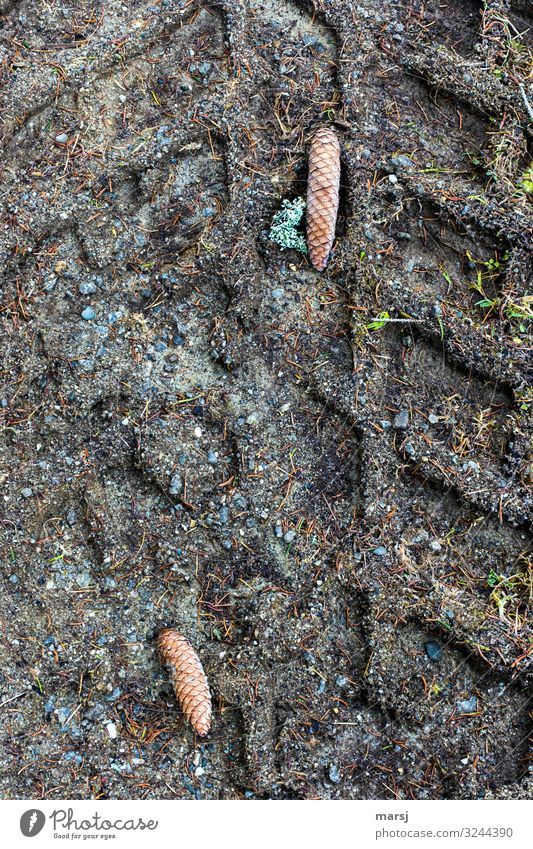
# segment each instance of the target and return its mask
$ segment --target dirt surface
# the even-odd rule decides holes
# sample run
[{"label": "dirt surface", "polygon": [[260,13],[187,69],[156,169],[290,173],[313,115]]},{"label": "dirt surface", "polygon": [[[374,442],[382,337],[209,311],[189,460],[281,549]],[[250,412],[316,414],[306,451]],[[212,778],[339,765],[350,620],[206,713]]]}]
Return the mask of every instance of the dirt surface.
[{"label": "dirt surface", "polygon": [[[531,218],[531,5],[527,2],[332,0],[311,4],[274,0],[202,4],[193,0],[0,0],[1,128],[2,387],[0,392],[2,517],[0,730],[3,798],[523,798],[531,792],[531,576],[532,432],[530,416]],[[284,199],[304,195],[309,138],[320,124],[335,127],[342,142],[343,190],[335,251],[325,273],[315,273],[302,253],[282,250],[268,239],[269,225]],[[154,645],[157,632],[166,625],[180,628],[199,650],[215,698],[213,730],[205,742],[197,739],[180,714]]]}]

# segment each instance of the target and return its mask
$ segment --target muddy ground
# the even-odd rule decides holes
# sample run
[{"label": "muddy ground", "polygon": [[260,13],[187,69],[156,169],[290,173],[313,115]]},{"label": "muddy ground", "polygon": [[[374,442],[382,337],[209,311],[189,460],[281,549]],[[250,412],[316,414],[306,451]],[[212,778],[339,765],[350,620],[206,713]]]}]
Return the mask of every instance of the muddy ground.
[{"label": "muddy ground", "polygon": [[[0,730],[3,798],[402,798],[523,798],[531,792],[531,572],[532,442],[530,377],[532,129],[531,42],[533,11],[528,0],[281,1],[0,0],[2,345],[0,406],[2,515]],[[325,274],[316,273],[302,253],[282,250],[268,239],[269,226],[283,199],[304,195],[309,138],[318,125],[335,126],[342,143],[343,187],[335,250]],[[181,716],[155,649],[155,636],[165,624],[179,627],[200,651],[214,694],[214,724],[208,739],[199,741]]]}]

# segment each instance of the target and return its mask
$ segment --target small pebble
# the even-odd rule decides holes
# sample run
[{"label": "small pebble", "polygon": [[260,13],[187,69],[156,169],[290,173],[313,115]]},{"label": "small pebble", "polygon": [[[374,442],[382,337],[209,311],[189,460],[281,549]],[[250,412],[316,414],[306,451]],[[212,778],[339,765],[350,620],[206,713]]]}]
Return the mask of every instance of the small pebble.
[{"label": "small pebble", "polygon": [[459,701],[457,703],[457,710],[464,714],[473,713],[477,712],[478,708],[478,702],[477,697],[472,696],[467,699]]},{"label": "small pebble", "polygon": [[331,764],[328,773],[330,781],[336,784],[340,783],[341,777],[340,770],[336,764]]},{"label": "small pebble", "polygon": [[183,486],[183,482],[180,474],[173,474],[170,480],[169,491],[170,495],[175,496],[179,495],[182,490]]},{"label": "small pebble", "polygon": [[110,738],[112,739],[116,739],[117,735],[117,728],[115,724],[116,723],[110,722],[106,724],[106,728]]},{"label": "small pebble", "polygon": [[433,641],[428,641],[424,646],[427,657],[432,661],[437,662],[442,659],[442,648],[437,642]]},{"label": "small pebble", "polygon": [[409,410],[402,410],[394,417],[393,425],[395,429],[406,429],[409,425]]},{"label": "small pebble", "polygon": [[73,526],[76,522],[76,515],[75,511],[72,507],[68,512],[66,518],[67,523],[69,526]]},{"label": "small pebble", "polygon": [[423,529],[417,533],[413,538],[412,542],[414,543],[412,544],[419,544],[427,541],[429,537],[429,535],[427,531]]},{"label": "small pebble", "polygon": [[73,762],[80,766],[83,760],[82,755],[76,752],[71,750],[63,754],[63,760]]},{"label": "small pebble", "polygon": [[21,494],[23,498],[29,498],[33,496],[33,491],[30,487],[26,487],[21,490]]},{"label": "small pebble", "polygon": [[63,144],[67,143],[68,139],[68,135],[65,133],[60,133],[55,137],[55,141],[61,144]]},{"label": "small pebble", "polygon": [[46,717],[53,713],[55,706],[56,701],[56,697],[52,695],[47,700],[44,705],[43,709]]},{"label": "small pebble", "polygon": [[81,315],[82,319],[86,321],[92,321],[96,317],[96,313],[92,307],[87,307],[82,311]]},{"label": "small pebble", "polygon": [[84,572],[75,577],[76,583],[81,587],[87,587],[91,585],[92,578],[90,572]]},{"label": "small pebble", "polygon": [[434,540],[429,544],[429,548],[432,552],[437,553],[441,551],[442,547],[440,543],[436,540]]}]

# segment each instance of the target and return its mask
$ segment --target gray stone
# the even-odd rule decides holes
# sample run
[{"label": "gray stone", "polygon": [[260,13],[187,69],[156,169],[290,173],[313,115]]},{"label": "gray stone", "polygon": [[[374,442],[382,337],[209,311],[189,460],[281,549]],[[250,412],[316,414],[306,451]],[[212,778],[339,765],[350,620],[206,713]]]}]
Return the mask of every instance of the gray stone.
[{"label": "gray stone", "polygon": [[78,765],[82,764],[83,759],[82,755],[77,752],[71,750],[63,754],[62,757],[65,761],[72,762]]},{"label": "gray stone", "polygon": [[95,320],[93,319],[97,316],[93,308],[91,307],[87,307],[82,311],[81,316],[83,320],[88,321]]},{"label": "gray stone", "polygon": [[413,170],[414,164],[411,159],[407,156],[403,154],[398,154],[400,155],[393,156],[391,160],[392,164],[400,169]]},{"label": "gray stone", "polygon": [[420,530],[413,539],[412,541],[414,544],[418,544],[426,542],[428,540],[429,536],[428,532],[425,530]]},{"label": "gray stone", "polygon": [[28,487],[26,487],[21,490],[21,494],[23,498],[30,498],[33,496],[33,492],[32,488]]},{"label": "gray stone", "polygon": [[48,717],[54,712],[56,700],[56,696],[52,695],[46,701],[43,708],[45,716]]},{"label": "gray stone", "polygon": [[476,696],[472,696],[465,700],[461,700],[457,702],[457,710],[464,714],[477,712],[478,708],[478,701]]},{"label": "gray stone", "polygon": [[75,511],[72,507],[68,512],[66,518],[67,523],[69,526],[73,526],[76,522],[76,515]]},{"label": "gray stone", "polygon": [[404,409],[399,412],[395,417],[393,423],[394,428],[406,430],[409,425],[409,411]]},{"label": "gray stone", "polygon": [[172,475],[170,480],[169,491],[170,495],[175,496],[179,495],[183,488],[183,483],[181,475],[177,473]]},{"label": "gray stone", "polygon": [[339,768],[336,764],[331,764],[329,767],[328,774],[329,778],[334,784],[338,784],[341,780],[341,776]]},{"label": "gray stone", "polygon": [[429,659],[434,662],[439,662],[442,658],[442,648],[438,642],[432,641],[428,641],[424,646],[426,654]]},{"label": "gray stone", "polygon": [[76,583],[81,587],[87,587],[91,585],[92,579],[90,572],[83,572],[76,577]]}]

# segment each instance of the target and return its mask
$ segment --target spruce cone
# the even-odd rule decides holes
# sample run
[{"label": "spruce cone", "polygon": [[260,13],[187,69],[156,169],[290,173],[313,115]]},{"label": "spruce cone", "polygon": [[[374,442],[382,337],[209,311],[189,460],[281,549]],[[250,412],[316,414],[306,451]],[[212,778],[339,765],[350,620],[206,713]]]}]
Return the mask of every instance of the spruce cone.
[{"label": "spruce cone", "polygon": [[320,128],[313,137],[310,148],[307,199],[307,240],[310,258],[313,266],[321,272],[326,266],[334,239],[339,200],[340,168],[340,144],[337,136],[333,130],[326,128]]},{"label": "spruce cone", "polygon": [[197,734],[202,737],[208,734],[211,724],[211,697],[208,681],[197,653],[185,637],[175,630],[169,628],[163,630],[158,637],[158,647],[164,662],[169,670],[175,694],[185,715],[192,725]]}]

